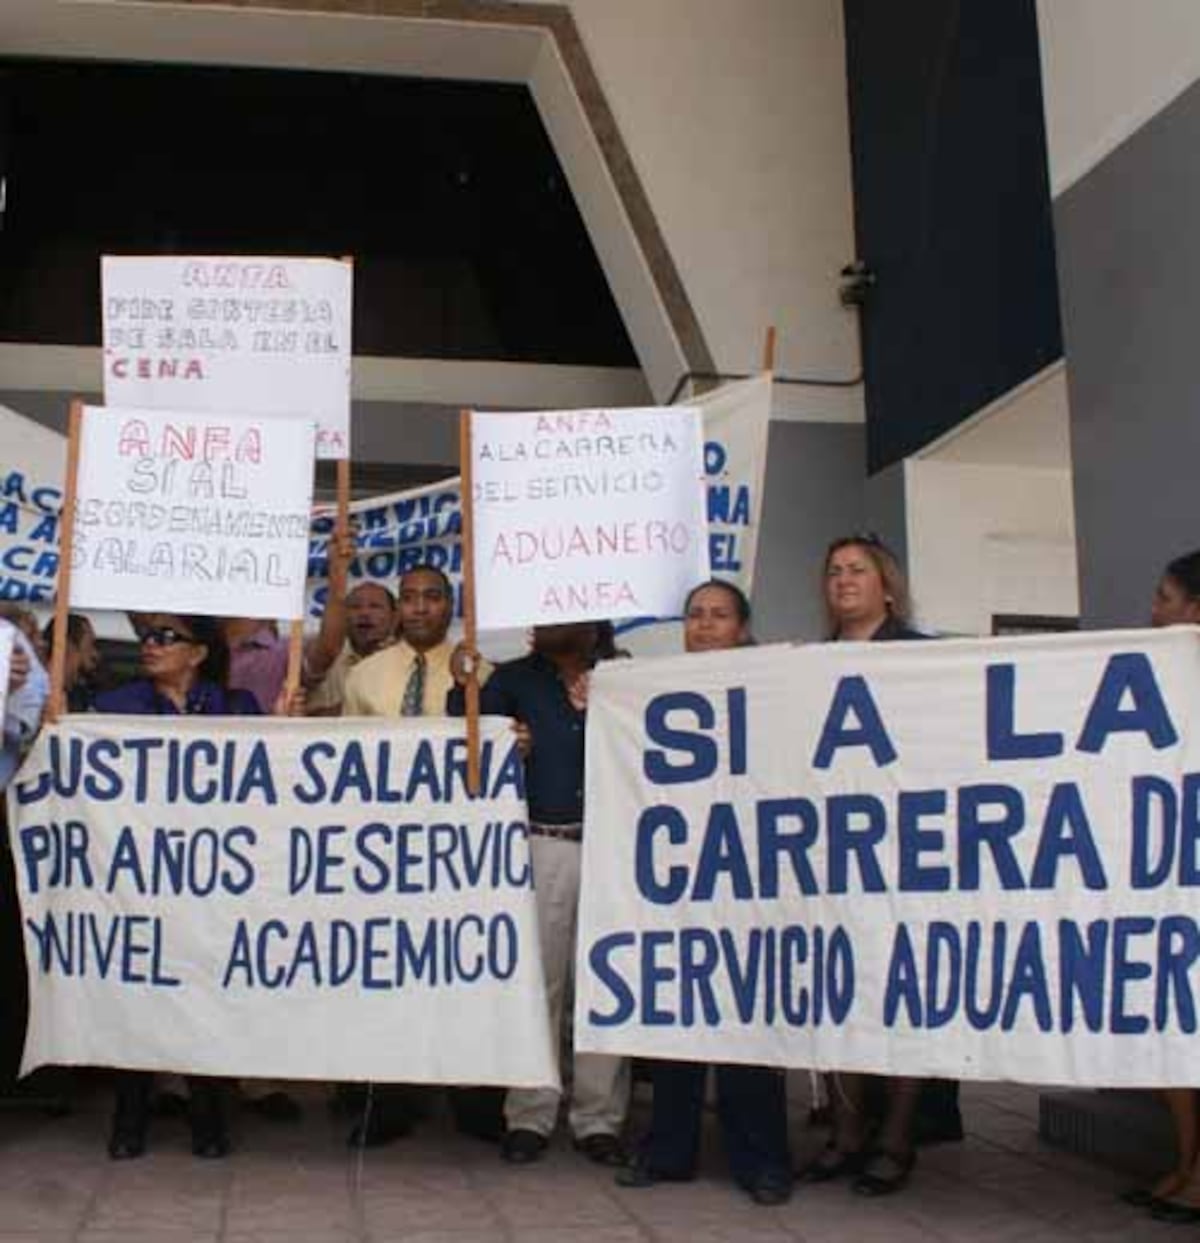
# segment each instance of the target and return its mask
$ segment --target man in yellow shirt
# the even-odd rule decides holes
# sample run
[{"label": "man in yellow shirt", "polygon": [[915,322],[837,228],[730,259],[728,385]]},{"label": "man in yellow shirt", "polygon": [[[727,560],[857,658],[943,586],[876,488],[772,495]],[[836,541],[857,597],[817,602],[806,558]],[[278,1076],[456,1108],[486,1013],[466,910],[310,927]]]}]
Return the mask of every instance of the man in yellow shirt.
[{"label": "man in yellow shirt", "polygon": [[445,715],[447,694],[454,684],[450,666],[454,645],[446,638],[453,611],[453,590],[442,571],[429,567],[417,567],[402,576],[398,590],[399,641],[357,663],[346,678],[342,713],[346,716],[390,716]]},{"label": "man in yellow shirt", "polygon": [[[431,567],[417,567],[402,575],[398,592],[399,640],[355,665],[347,675],[342,711],[344,716],[446,716],[447,694],[454,684],[450,663],[456,645],[447,639],[454,603],[452,584],[441,571]],[[408,1132],[420,1107],[420,1093],[400,1085],[375,1088],[373,1104],[368,1106],[348,1139],[352,1146],[378,1146]],[[502,1131],[503,1089],[491,1087],[462,1087],[449,1090],[450,1104],[459,1130],[483,1139],[498,1141]]]}]

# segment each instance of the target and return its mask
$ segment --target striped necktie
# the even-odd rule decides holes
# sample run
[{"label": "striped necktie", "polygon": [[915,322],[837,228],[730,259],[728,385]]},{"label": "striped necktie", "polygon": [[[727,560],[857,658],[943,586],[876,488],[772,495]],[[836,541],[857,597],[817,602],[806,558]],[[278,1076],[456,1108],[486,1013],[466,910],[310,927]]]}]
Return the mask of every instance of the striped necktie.
[{"label": "striped necktie", "polygon": [[406,717],[423,715],[423,708],[426,666],[426,655],[422,652],[417,652],[414,657],[401,702],[400,715]]}]

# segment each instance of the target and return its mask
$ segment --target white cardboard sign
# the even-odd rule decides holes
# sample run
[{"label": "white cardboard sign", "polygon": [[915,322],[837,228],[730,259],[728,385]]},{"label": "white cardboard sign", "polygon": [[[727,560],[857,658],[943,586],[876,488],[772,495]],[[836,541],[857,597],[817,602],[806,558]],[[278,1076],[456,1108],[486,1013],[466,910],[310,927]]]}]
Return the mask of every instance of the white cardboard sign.
[{"label": "white cardboard sign", "polygon": [[102,263],[105,404],[213,412],[235,410],[259,414],[307,415],[318,423],[317,457],[350,457],[350,415],[352,264],[342,260],[280,257],[103,256]]},{"label": "white cardboard sign", "polygon": [[303,617],[312,485],[314,423],[257,416],[85,407],[82,421],[70,587],[71,607],[281,618]]},{"label": "white cardboard sign", "polygon": [[688,589],[709,576],[709,555],[704,483],[703,434],[699,412],[689,407],[514,413],[472,413],[472,454],[477,621],[481,630],[609,618],[675,615]]}]

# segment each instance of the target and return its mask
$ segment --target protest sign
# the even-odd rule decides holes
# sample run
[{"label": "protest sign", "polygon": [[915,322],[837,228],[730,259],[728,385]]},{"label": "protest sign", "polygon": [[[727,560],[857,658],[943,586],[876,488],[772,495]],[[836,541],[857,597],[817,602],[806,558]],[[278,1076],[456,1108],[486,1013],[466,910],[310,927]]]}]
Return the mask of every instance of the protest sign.
[{"label": "protest sign", "polygon": [[32,1007],[23,1064],[96,1064],[233,1076],[554,1085],[557,1065],[549,1037],[528,848],[521,761],[506,721],[484,721],[482,795],[467,799],[462,723],[446,719],[297,722],[279,719],[80,716],[44,732],[8,796],[15,866],[20,889]]},{"label": "protest sign", "polygon": [[352,264],[332,259],[272,257],[103,256],[102,263],[105,404],[211,412],[235,411],[310,416],[318,423],[317,457],[350,457],[350,407]]},{"label": "protest sign", "polygon": [[[709,536],[712,572],[735,582],[749,594],[752,586],[770,405],[770,379],[759,377],[719,388],[688,403],[701,410],[704,426]],[[0,472],[0,598],[52,602],[57,564],[58,525],[65,443],[60,435],[0,406],[0,437],[12,447],[6,474]],[[448,478],[432,485],[357,501],[350,506],[359,551],[350,571],[350,584],[374,580],[394,591],[401,573],[417,564],[433,564],[447,573],[456,591],[456,615],[461,617],[461,497],[458,478]],[[334,523],[331,511],[315,514],[310,545],[307,617],[315,621],[323,612],[328,576],[328,540]]]},{"label": "protest sign", "polygon": [[53,602],[58,563],[59,513],[61,508],[66,449],[65,438],[6,407],[0,405],[0,442],[4,449],[0,470],[0,600],[27,603]]},{"label": "protest sign", "polygon": [[744,381],[728,384],[687,403],[701,411],[704,429],[710,557],[712,574],[738,585],[749,597],[752,587],[760,523],[771,404],[771,375],[763,374]]},{"label": "protest sign", "polygon": [[595,619],[674,614],[689,587],[709,575],[701,428],[697,411],[686,407],[471,415],[475,585],[480,630]]},{"label": "protest sign", "polygon": [[314,424],[306,420],[94,407],[84,407],[71,565],[70,602],[72,606],[276,618],[302,617],[311,501]]},{"label": "protest sign", "polygon": [[590,692],[576,1037],[579,1048],[603,1052],[907,1075],[1100,1085],[1184,1086],[1200,1082],[1196,1053],[1200,947],[1200,632],[1191,629],[993,640],[774,647],[610,665],[597,671]]}]

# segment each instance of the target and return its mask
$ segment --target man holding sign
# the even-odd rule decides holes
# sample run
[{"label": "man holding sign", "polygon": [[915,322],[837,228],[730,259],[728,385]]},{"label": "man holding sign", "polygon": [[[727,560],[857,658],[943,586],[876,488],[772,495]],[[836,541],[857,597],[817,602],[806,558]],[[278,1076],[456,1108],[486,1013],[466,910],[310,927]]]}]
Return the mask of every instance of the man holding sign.
[{"label": "man holding sign", "polygon": [[[515,718],[528,732],[526,788],[540,940],[552,1037],[558,1042],[563,1035],[564,1003],[574,959],[583,825],[584,751],[588,682],[596,657],[598,625],[589,622],[535,628],[532,654],[497,667],[481,690],[481,712]],[[627,1112],[630,1084],[627,1060],[583,1053],[573,1056],[571,1101],[568,1119],[578,1149],[596,1163],[617,1165],[625,1159],[619,1136]],[[506,1132],[502,1151],[506,1160],[520,1165],[538,1160],[545,1151],[559,1112],[560,1091],[545,1088],[510,1090],[505,1105]],[[462,689],[450,695],[450,712],[461,715],[466,704]]]}]

